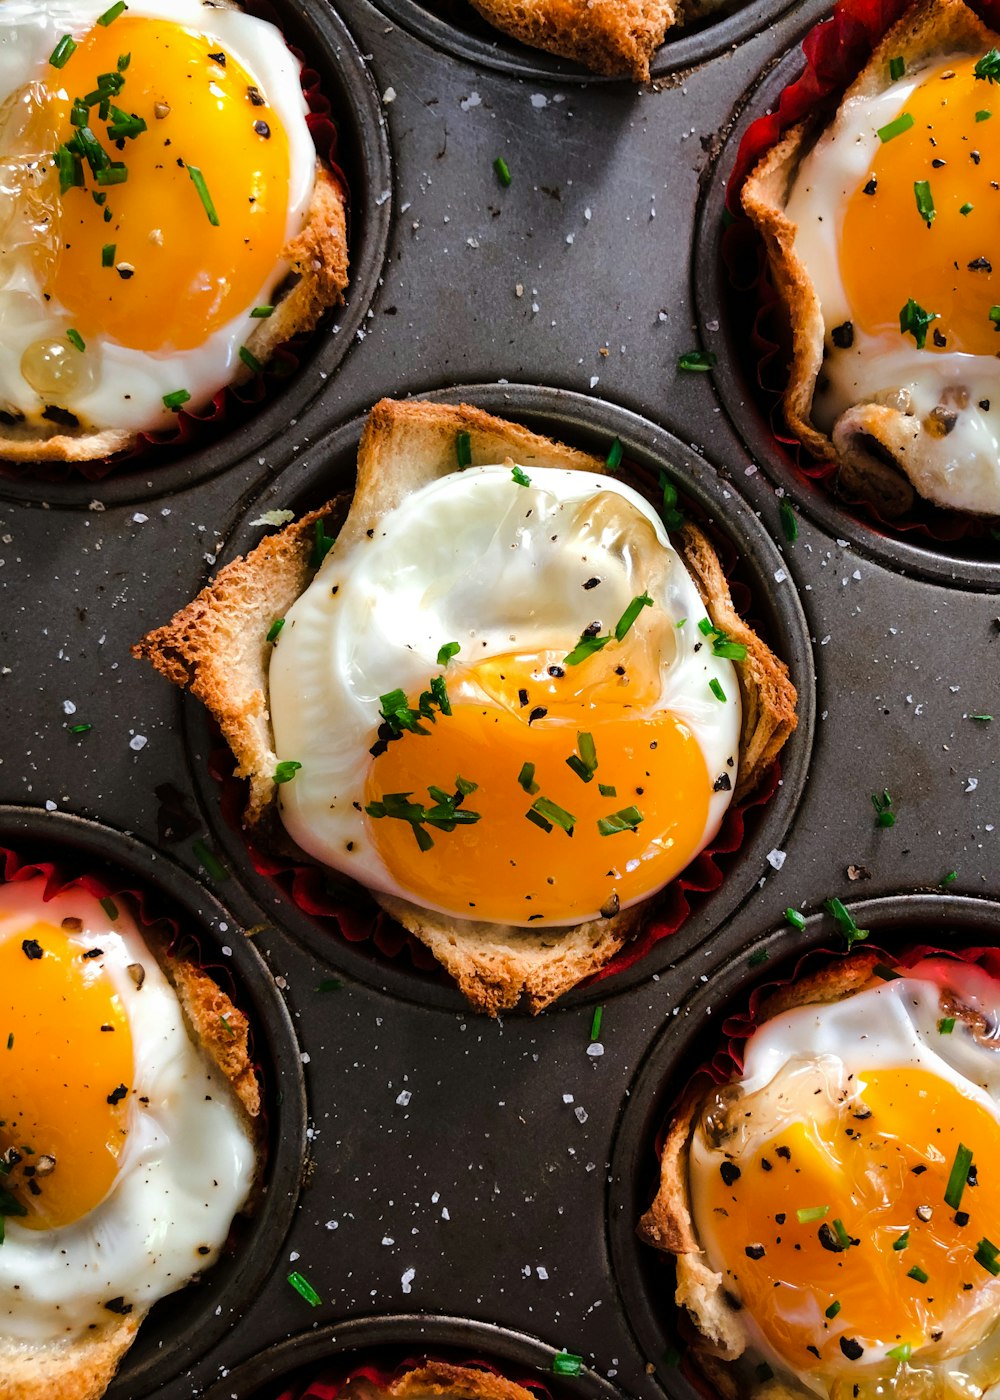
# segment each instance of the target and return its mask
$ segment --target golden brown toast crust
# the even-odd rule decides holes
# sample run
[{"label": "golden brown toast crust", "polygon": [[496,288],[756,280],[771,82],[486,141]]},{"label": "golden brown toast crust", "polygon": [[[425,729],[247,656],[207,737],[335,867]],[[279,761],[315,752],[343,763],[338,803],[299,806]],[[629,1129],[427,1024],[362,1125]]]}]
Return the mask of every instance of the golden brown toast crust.
[{"label": "golden brown toast crust", "polygon": [[[132,649],[176,684],[189,688],[211,711],[236,757],[238,774],[252,784],[244,822],[254,828],[274,809],[276,757],[267,706],[268,628],[307,586],[313,521],[344,512],[339,500],[262,541],[253,552],[231,564],[167,625],[150,633]],[[469,433],[473,466],[512,459],[521,464],[604,472],[604,461],[468,406],[383,400],[373,408],[359,444],[356,491],[339,539],[347,546],[359,541],[410,494],[433,481],[458,470],[454,443],[459,432]],[[646,911],[642,905],[568,929],[531,930],[453,919],[388,895],[375,895],[388,913],[428,946],[477,1009],[493,1014],[515,1005],[522,996],[536,1012],[606,964],[639,925]],[[739,668],[744,715],[737,799],[751,793],[795,725],[795,693],[785,666],[736,614],[720,563],[706,536],[695,526],[685,526],[681,548],[714,623],[748,646],[748,662]]]},{"label": "golden brown toast crust", "polygon": [[[276,348],[297,334],[311,332],[327,309],[342,302],[348,276],[346,192],[338,176],[318,160],[312,200],[303,230],[282,249],[282,258],[291,268],[288,289],[277,302],[272,316],[254,321],[245,345],[261,365],[266,365]],[[49,436],[41,436],[37,425],[26,423],[19,427],[6,427],[0,435],[0,459],[15,462],[82,462],[102,459],[134,448],[142,435],[124,430],[55,429]],[[254,372],[242,360],[231,382],[236,385],[251,378]]]},{"label": "golden brown toast crust", "polygon": [[[901,467],[897,470],[865,447],[873,437],[899,462],[913,443],[913,420],[882,404],[863,404],[849,411],[833,441],[812,422],[813,397],[823,361],[826,330],[816,290],[794,246],[797,227],[785,211],[800,163],[821,131],[809,120],[790,129],[762,158],[746,180],[741,195],[743,208],[763,238],[776,287],[789,317],[792,335],[792,361],[782,403],[789,428],[816,459],[837,462],[843,486],[876,502],[885,517],[895,517],[912,507],[915,492]],[[891,85],[888,60],[902,58],[910,72],[930,58],[962,52],[983,53],[998,39],[961,0],[920,0],[885,34],[857,79],[842,97],[841,106],[855,99],[876,96]]]},{"label": "golden brown toast crust", "polygon": [[499,30],[524,43],[576,61],[595,72],[616,77],[629,76],[639,83],[649,81],[649,59],[663,42],[667,29],[683,21],[681,7],[664,0],[551,0],[471,0],[478,12]]},{"label": "golden brown toast crust", "polygon": [[462,1400],[538,1400],[526,1388],[488,1370],[436,1361],[431,1361],[394,1379],[387,1391],[396,1400],[422,1400],[426,1397],[455,1396]]}]

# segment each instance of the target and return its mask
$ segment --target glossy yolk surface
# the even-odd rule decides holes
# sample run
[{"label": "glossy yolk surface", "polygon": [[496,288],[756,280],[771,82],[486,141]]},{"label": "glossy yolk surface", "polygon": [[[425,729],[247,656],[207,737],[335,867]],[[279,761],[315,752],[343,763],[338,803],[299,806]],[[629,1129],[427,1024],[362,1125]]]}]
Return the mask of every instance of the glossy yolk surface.
[{"label": "glossy yolk surface", "polygon": [[[118,148],[96,102],[89,110],[89,129],[111,159],[128,170],[125,183],[99,185],[84,160],[85,188],[70,187],[56,202],[50,247],[37,251],[49,273],[45,290],[63,304],[85,341],[100,334],[132,348],[151,351],[182,350],[202,344],[213,331],[251,307],[278,265],[285,240],[290,158],[287,136],[251,77],[217,42],[166,21],[126,17],[88,33],[62,69],[47,68],[39,115],[51,152],[75,138],[71,117],[73,99],[97,95],[101,75],[118,75],[125,81],[110,104],[145,121],[147,128]],[[188,167],[200,169],[219,222],[211,224]],[[103,266],[102,252],[111,246],[113,266]],[[58,194],[58,175],[50,177]]]},{"label": "glossy yolk surface", "polygon": [[[863,1071],[863,1092],[826,1121],[801,1120],[744,1156],[725,1163],[702,1183],[733,1288],[775,1349],[795,1370],[822,1373],[878,1361],[900,1346],[923,1348],[945,1356],[992,1328],[996,1315],[999,1282],[974,1257],[983,1237],[996,1242],[1000,1217],[1000,1126],[988,1110],[947,1081],[921,1068]],[[959,1144],[973,1150],[973,1177],[962,1193],[959,1215],[943,1200]],[[853,1242],[846,1250],[830,1246],[839,1220]],[[822,1217],[799,1221],[797,1212],[826,1209]],[[887,1358],[883,1370],[891,1375],[897,1361]],[[731,1177],[734,1164],[739,1177],[727,1186],[723,1173]]]},{"label": "glossy yolk surface", "polygon": [[40,923],[2,939],[0,952],[0,1151],[14,1150],[20,1158],[0,1184],[27,1213],[18,1222],[34,1230],[70,1224],[100,1203],[112,1186],[125,1137],[129,1094],[133,1077],[132,1041],[127,1018],[99,957],[88,957],[89,944],[50,923]]},{"label": "glossy yolk surface", "polygon": [[[564,653],[498,656],[464,671],[448,668],[452,714],[439,716],[427,736],[406,733],[371,764],[366,792],[366,804],[388,793],[410,792],[415,802],[433,806],[430,785],[454,793],[458,776],[479,786],[462,803],[480,819],[449,832],[430,829],[434,847],[421,851],[408,822],[388,818],[370,821],[371,835],[393,878],[420,898],[487,921],[576,920],[615,902],[623,903],[655,890],[686,867],[703,842],[711,787],[703,754],[690,729],[672,713],[654,708],[659,692],[659,675],[636,645],[611,646],[575,667],[563,667]],[[571,816],[572,836],[554,822],[549,831],[527,819],[527,812],[544,797]],[[580,751],[580,733],[592,736],[598,764],[590,781],[584,781],[566,762]],[[634,829],[601,836],[597,822],[631,807],[642,815]],[[524,764],[533,764],[537,791],[528,791],[518,779]]]},{"label": "glossy yolk surface", "polygon": [[[1000,349],[997,323],[990,320],[990,309],[1000,302],[1000,254],[996,249],[995,230],[1000,208],[1000,89],[973,76],[975,58],[937,68],[906,100],[903,112],[914,119],[911,127],[879,145],[872,168],[876,186],[874,194],[864,194],[867,178],[850,199],[844,220],[839,251],[841,274],[855,324],[870,334],[899,334],[899,314],[911,297],[925,312],[938,314],[927,333],[926,349],[995,355]],[[914,183],[927,181],[934,212],[929,228],[917,205]]]}]

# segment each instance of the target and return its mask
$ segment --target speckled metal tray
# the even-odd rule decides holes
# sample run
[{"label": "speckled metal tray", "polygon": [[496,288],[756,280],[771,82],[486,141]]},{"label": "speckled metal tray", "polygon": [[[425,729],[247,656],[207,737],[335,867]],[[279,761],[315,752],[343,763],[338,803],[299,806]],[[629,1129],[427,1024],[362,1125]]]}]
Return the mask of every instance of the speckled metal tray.
[{"label": "speckled metal tray", "polygon": [[[995,743],[988,727],[967,717],[997,709],[1000,568],[987,553],[964,559],[911,543],[902,551],[797,487],[770,449],[730,351],[734,334],[716,267],[722,191],[737,134],[796,64],[795,47],[825,6],[754,1],[745,11],[663,49],[651,91],[594,79],[488,34],[455,4],[352,0],[276,4],[341,105],[342,150],[352,182],[354,284],[346,311],[321,339],[288,391],[249,426],[188,460],[83,486],[0,481],[2,754],[0,840],[40,843],[140,876],[217,945],[222,927],[260,1022],[276,1152],[269,1195],[248,1258],[157,1309],[109,1394],[116,1400],[258,1399],[264,1384],[331,1356],[445,1354],[493,1359],[511,1374],[545,1372],[559,1347],[584,1356],[585,1374],[552,1393],[606,1400],[612,1388],[648,1400],[691,1393],[670,1362],[670,1277],[632,1242],[651,1179],[651,1135],[676,1075],[711,1038],[719,1006],[746,993],[749,952],[766,945],[775,959],[799,946],[781,924],[790,903],[814,915],[827,896],[858,897],[894,938],[931,925],[953,940],[993,941],[997,931]],[[587,444],[618,434],[638,461],[667,463],[747,557],[763,614],[802,691],[802,724],[785,762],[784,786],[761,815],[721,891],[698,906],[680,933],[627,973],[578,992],[541,1018],[477,1019],[448,987],[408,964],[323,938],[254,874],[222,820],[204,766],[208,737],[198,712],[128,654],[128,644],[191,597],[216,565],[251,542],[258,508],[298,503],[346,482],[360,417],[379,396],[443,391]],[[701,343],[720,351],[717,375],[681,375],[677,356]],[[801,507],[797,541],[784,542],[776,487]],[[889,787],[898,823],[876,830],[869,795]],[[291,1268],[307,1276],[322,1300],[313,1308],[286,1283]],[[595,1004],[604,1008],[599,1055],[589,1038]],[[817,914],[802,946],[833,936]],[[513,179],[502,189],[492,167],[501,154]],[[224,863],[202,867],[199,839]]]}]

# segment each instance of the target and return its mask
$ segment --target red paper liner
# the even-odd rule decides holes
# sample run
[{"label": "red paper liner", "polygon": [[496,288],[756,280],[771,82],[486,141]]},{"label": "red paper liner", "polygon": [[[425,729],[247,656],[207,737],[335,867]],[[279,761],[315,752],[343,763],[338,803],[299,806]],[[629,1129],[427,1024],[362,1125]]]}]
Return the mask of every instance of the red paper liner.
[{"label": "red paper liner", "polygon": [[[748,344],[752,352],[747,366],[760,392],[760,402],[777,446],[804,479],[819,486],[882,535],[922,536],[943,544],[989,537],[992,527],[983,518],[946,509],[918,498],[904,517],[887,518],[875,502],[845,490],[837,481],[837,462],[815,460],[786,427],[781,400],[788,378],[787,312],[773,282],[769,260],[761,238],[739,204],[744,181],[762,157],[797,123],[808,120],[814,122],[832,115],[842,95],[864,67],[882,37],[908,7],[908,0],[839,0],[831,16],[815,25],[801,44],[806,64],[800,77],[784,89],[774,110],[754,120],[742,137],[726,192],[726,214],[733,221],[722,235],[722,258],[737,301],[736,308],[744,335],[735,336],[734,343]],[[982,0],[970,5],[989,24],[1000,29],[1000,0]]]},{"label": "red paper liner", "polygon": [[[362,1364],[347,1370],[329,1364],[307,1383],[298,1382],[273,1394],[273,1400],[335,1400],[350,1381],[363,1379],[384,1390],[403,1373],[435,1361],[439,1358],[422,1355],[407,1360],[390,1370],[381,1369],[372,1364]],[[529,1390],[541,1400],[551,1400],[551,1392],[535,1377],[527,1379],[518,1379],[515,1383]],[[458,1361],[450,1360],[446,1363],[483,1371],[502,1377],[503,1373],[491,1363],[476,1359]],[[271,1393],[262,1393],[259,1400],[272,1400]]]},{"label": "red paper liner", "polygon": [[[270,879],[296,906],[331,932],[351,943],[371,942],[379,953],[394,959],[405,952],[419,972],[437,975],[437,980],[446,985],[452,982],[428,948],[389,917],[361,887],[310,860],[270,853],[258,846],[243,828],[242,819],[247,797],[247,783],[235,776],[235,759],[220,738],[209,759],[210,772],[220,787],[220,807],[227,826],[241,837],[256,873]],[[741,848],[757,811],[768,803],[781,784],[781,759],[776,759],[753,792],[739,804],[731,803],[714,840],[654,898],[655,916],[636,937],[628,941],[601,969],[578,985],[588,987],[630,968],[663,939],[677,933],[700,901],[721,887]],[[739,558],[734,544],[682,496],[680,506],[709,534],[723,566],[737,611],[746,618],[753,612],[752,594],[739,572]],[[616,475],[644,495],[656,508],[659,487],[654,485],[649,474],[626,459]]]},{"label": "red paper liner", "polygon": [[[222,387],[203,411],[179,410],[176,429],[157,433],[141,433],[134,448],[107,458],[76,462],[16,462],[0,460],[0,477],[16,480],[30,479],[58,485],[71,480],[101,481],[114,474],[153,468],[186,452],[195,451],[248,420],[259,405],[269,398],[298,370],[315,333],[297,335],[275,348],[267,365],[245,383]],[[339,135],[329,99],[321,92],[321,76],[306,64],[304,55],[290,45],[290,51],[301,62],[300,81],[309,110],[306,121],[315,149],[338,180],[349,207],[349,186],[337,159]]]}]

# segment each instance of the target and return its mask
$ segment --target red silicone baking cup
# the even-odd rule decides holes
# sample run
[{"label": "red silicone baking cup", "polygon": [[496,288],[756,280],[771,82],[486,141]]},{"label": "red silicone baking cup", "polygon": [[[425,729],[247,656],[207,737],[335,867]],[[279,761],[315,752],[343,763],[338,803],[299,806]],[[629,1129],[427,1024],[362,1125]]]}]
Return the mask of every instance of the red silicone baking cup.
[{"label": "red silicone baking cup", "polygon": [[[57,483],[73,480],[102,481],[113,473],[157,466],[163,459],[199,449],[245,421],[253,411],[298,370],[313,337],[303,333],[276,347],[267,365],[242,384],[222,387],[204,409],[193,413],[182,409],[176,414],[177,428],[160,433],[140,433],[138,443],[129,451],[106,458],[77,462],[13,462],[0,460],[0,476],[19,481],[29,476],[34,480]],[[343,172],[337,161],[338,128],[331,114],[331,104],[320,88],[321,76],[306,65],[302,53],[290,49],[301,64],[300,83],[309,109],[306,120],[315,149],[338,181],[349,209],[349,188]]]},{"label": "red silicone baking cup", "polygon": [[[726,209],[732,221],[722,235],[722,257],[731,286],[749,325],[752,369],[775,442],[805,479],[819,484],[883,534],[921,535],[942,543],[988,536],[991,528],[983,519],[917,500],[906,516],[887,519],[873,502],[845,491],[836,483],[837,463],[815,460],[787,430],[780,400],[787,382],[788,346],[783,303],[774,285],[765,246],[739,203],[743,184],[760,159],[798,122],[831,116],[843,94],[864,67],[882,37],[908,7],[907,0],[838,0],[831,16],[815,25],[802,43],[805,64],[802,75],[784,89],[774,110],[754,120],[744,133],[727,186]],[[1000,27],[1000,0],[983,0],[971,6],[989,25]]]},{"label": "red silicone baking cup", "polygon": [[[335,1400],[350,1381],[363,1379],[384,1390],[403,1373],[425,1365],[434,1358],[422,1356],[405,1361],[390,1371],[382,1370],[373,1365],[365,1364],[346,1370],[327,1366],[306,1384],[298,1383],[275,1392],[273,1400]],[[517,1384],[529,1390],[541,1400],[551,1400],[551,1394],[547,1387],[535,1378],[516,1380]],[[495,1376],[503,1375],[492,1364],[479,1360],[466,1360],[458,1362],[451,1360],[447,1364],[483,1371]],[[271,1400],[267,1394],[260,1400]]]}]

